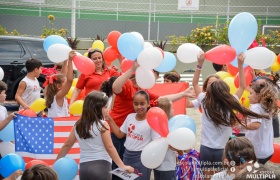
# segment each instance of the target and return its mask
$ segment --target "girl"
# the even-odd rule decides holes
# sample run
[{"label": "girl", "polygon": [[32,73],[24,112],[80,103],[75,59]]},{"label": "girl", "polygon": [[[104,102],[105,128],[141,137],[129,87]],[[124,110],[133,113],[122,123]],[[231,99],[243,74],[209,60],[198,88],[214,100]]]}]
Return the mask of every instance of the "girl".
[{"label": "girl", "polygon": [[253,145],[252,144],[246,137],[236,137],[236,139],[233,135],[233,138],[227,142],[223,154],[223,166],[225,170],[221,172],[217,173],[212,176],[211,180],[232,180],[243,168],[247,166],[249,161],[252,165],[253,164],[257,161]]},{"label": "girl", "polygon": [[249,110],[242,106],[239,102],[239,100],[245,88],[245,81],[243,67],[244,57],[243,53],[238,56],[238,64],[240,83],[239,87],[234,95],[231,95],[229,86],[222,80],[217,80],[208,85],[204,94],[201,90],[198,84],[199,77],[204,61],[204,53],[202,52],[198,57],[198,63],[197,68],[194,75],[193,82],[193,87],[195,91],[198,96],[198,102],[202,107],[202,128],[201,143],[200,152],[201,166],[204,170],[204,173],[207,179],[214,173],[214,170],[220,170],[222,164],[221,162],[222,158],[223,150],[229,138],[232,133],[232,128],[230,127],[238,123],[242,124],[235,112],[239,112],[245,117],[247,116],[260,118],[267,118],[267,115],[260,115]]},{"label": "girl", "polygon": [[[154,169],[154,179],[157,180],[175,180],[176,178],[176,155],[177,157],[176,152],[170,149],[168,149],[168,150],[165,157],[163,162],[158,168]],[[164,97],[158,100],[158,107],[164,110],[168,117],[168,119],[172,118],[174,113],[174,111],[172,103],[168,98]]]},{"label": "girl", "polygon": [[[69,54],[69,58],[68,62],[64,60],[62,71],[63,74],[59,74],[48,76],[44,85],[45,87],[47,84],[46,91],[46,106],[48,109],[48,117],[67,117],[69,116],[68,105],[66,97],[65,97],[71,87],[73,79],[73,75],[72,58],[76,55],[75,51],[71,51]],[[66,65],[67,66],[67,70],[65,73]],[[67,74],[67,76],[64,75]]]},{"label": "girl", "polygon": [[112,159],[120,168],[125,170],[131,173],[135,171],[132,167],[124,165],[117,152],[112,142],[110,134],[110,128],[108,124],[102,119],[106,118],[110,118],[108,115],[108,98],[103,92],[93,91],[87,95],[84,102],[83,111],[80,120],[77,121],[70,134],[68,140],[64,144],[59,153],[57,159],[65,156],[77,140],[80,146],[80,179],[83,180],[95,179],[102,180],[111,180],[111,173],[110,175]]},{"label": "girl", "polygon": [[115,96],[115,95],[112,90],[112,88],[114,81],[119,77],[117,76],[112,76],[111,78],[106,81],[105,81],[101,84],[100,91],[104,92],[109,97],[108,106],[109,110],[111,110],[114,104]]},{"label": "girl", "polygon": [[150,142],[155,139],[161,136],[152,130],[147,121],[146,118],[147,111],[150,106],[149,102],[150,102],[149,96],[147,92],[140,90],[135,93],[133,99],[133,106],[136,113],[132,113],[128,115],[121,127],[119,128],[111,117],[108,118],[111,127],[114,133],[118,138],[122,138],[126,136],[126,139],[124,144],[125,150],[123,157],[123,161],[127,164],[133,166],[138,171],[138,175],[140,175],[136,180],[146,180],[150,179],[151,170],[143,166],[140,159],[141,153],[145,146]]},{"label": "girl", "polygon": [[274,152],[273,145],[273,136],[272,117],[278,113],[277,100],[277,94],[273,86],[264,81],[265,82],[255,83],[251,86],[250,91],[249,99],[251,104],[250,109],[254,112],[260,114],[266,114],[270,119],[260,118],[254,118],[248,119],[251,121],[247,125],[248,132],[246,130],[245,136],[253,143],[259,163],[264,164],[270,159]]}]

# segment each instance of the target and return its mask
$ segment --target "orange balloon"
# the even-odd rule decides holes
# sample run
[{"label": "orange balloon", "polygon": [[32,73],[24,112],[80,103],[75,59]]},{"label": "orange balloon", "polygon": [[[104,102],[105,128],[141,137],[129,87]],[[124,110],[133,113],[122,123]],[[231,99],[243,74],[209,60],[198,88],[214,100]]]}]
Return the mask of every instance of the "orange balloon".
[{"label": "orange balloon", "polygon": [[122,72],[125,72],[133,66],[134,61],[126,59],[124,59],[121,64],[121,68]]},{"label": "orange balloon", "polygon": [[277,60],[280,65],[280,54],[278,54],[277,59]]},{"label": "orange balloon", "polygon": [[[253,79],[253,77],[252,73],[253,69],[249,66],[248,65],[245,69],[244,67],[244,71],[245,79],[246,87],[250,84]],[[238,89],[239,85],[239,73],[237,73],[234,79],[234,84]]]},{"label": "orange balloon", "polygon": [[28,169],[35,165],[40,164],[47,166],[49,166],[46,162],[39,160],[32,160],[30,161],[26,164],[25,169]]},{"label": "orange balloon", "polygon": [[169,133],[168,122],[168,118],[166,114],[161,108],[157,107],[153,107],[149,109],[146,116],[148,124],[149,124],[151,128],[163,137],[167,137],[168,133]]},{"label": "orange balloon", "polygon": [[23,109],[21,110],[20,111],[19,109],[18,114],[24,114],[22,113],[26,110]]},{"label": "orange balloon", "polygon": [[235,49],[228,45],[221,45],[211,49],[205,53],[205,58],[208,60],[217,64],[226,64],[232,62],[236,56],[236,52]]},{"label": "orange balloon", "polygon": [[106,48],[103,54],[104,58],[105,61],[111,63],[109,62],[113,62],[116,58],[117,60],[119,53],[117,49],[118,48],[115,48],[111,46],[107,48]]},{"label": "orange balloon", "polygon": [[273,145],[274,149],[274,153],[271,158],[270,161],[274,163],[280,163],[280,144],[278,143],[274,143]]},{"label": "orange balloon", "polygon": [[37,117],[37,115],[34,111],[30,109],[27,109],[23,111],[22,114],[22,115],[30,117]]},{"label": "orange balloon", "polygon": [[118,31],[111,31],[108,35],[107,39],[109,44],[113,47],[116,48],[117,48],[117,43],[118,39],[121,35],[122,34]]},{"label": "orange balloon", "polygon": [[77,55],[72,58],[75,65],[78,70],[82,73],[86,75],[91,75],[95,70],[95,65],[93,61],[87,57],[83,56],[79,56]]}]

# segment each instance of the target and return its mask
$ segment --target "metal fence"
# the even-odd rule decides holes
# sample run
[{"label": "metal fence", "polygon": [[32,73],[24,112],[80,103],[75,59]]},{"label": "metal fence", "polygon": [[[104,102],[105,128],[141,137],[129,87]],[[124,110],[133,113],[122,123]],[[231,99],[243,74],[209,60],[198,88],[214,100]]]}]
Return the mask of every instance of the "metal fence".
[{"label": "metal fence", "polygon": [[[120,30],[121,32],[130,31],[139,31],[147,40],[162,39],[169,35],[177,35],[177,36],[189,34],[193,27],[199,25],[213,25],[222,24],[234,17],[238,12],[251,12],[256,18],[261,20],[262,25],[280,25],[280,9],[279,0],[220,0],[199,0],[199,11],[178,11],[178,0],[145,0],[141,1],[135,0],[126,0],[116,2],[107,0],[102,1],[86,0],[0,0],[0,24],[5,27],[10,31],[16,29],[19,33],[23,34],[40,36],[42,30],[42,26],[50,27],[47,16],[51,14],[56,17],[54,24],[54,28],[66,28],[69,32],[68,37],[71,34],[77,37],[84,38],[92,37],[98,34],[106,36],[112,30]],[[71,15],[74,11],[75,23],[73,28],[73,20],[71,23]]]}]

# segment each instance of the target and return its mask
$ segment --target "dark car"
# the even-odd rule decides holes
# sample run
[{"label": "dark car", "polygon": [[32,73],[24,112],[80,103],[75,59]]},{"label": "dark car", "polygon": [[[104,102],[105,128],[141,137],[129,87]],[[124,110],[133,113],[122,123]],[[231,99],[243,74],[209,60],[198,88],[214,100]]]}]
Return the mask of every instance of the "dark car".
[{"label": "dark car", "polygon": [[[25,68],[25,63],[27,59],[31,58],[35,58],[41,61],[44,67],[53,67],[54,63],[49,60],[46,53],[43,48],[44,39],[38,38],[25,37],[15,36],[0,36],[0,66],[4,71],[4,77],[3,81],[8,84],[7,100],[13,100],[18,87],[19,83],[25,76],[27,72]],[[41,74],[38,80],[41,86],[45,80],[45,76]]]}]

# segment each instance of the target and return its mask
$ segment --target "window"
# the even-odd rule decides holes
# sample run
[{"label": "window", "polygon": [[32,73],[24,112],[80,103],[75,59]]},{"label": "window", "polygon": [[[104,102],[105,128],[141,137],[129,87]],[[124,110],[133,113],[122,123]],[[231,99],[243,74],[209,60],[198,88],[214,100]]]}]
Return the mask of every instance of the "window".
[{"label": "window", "polygon": [[1,58],[8,58],[6,59],[13,58],[19,58],[23,56],[24,54],[24,53],[21,47],[17,41],[13,41],[3,40],[4,41],[0,41],[0,54]]}]

